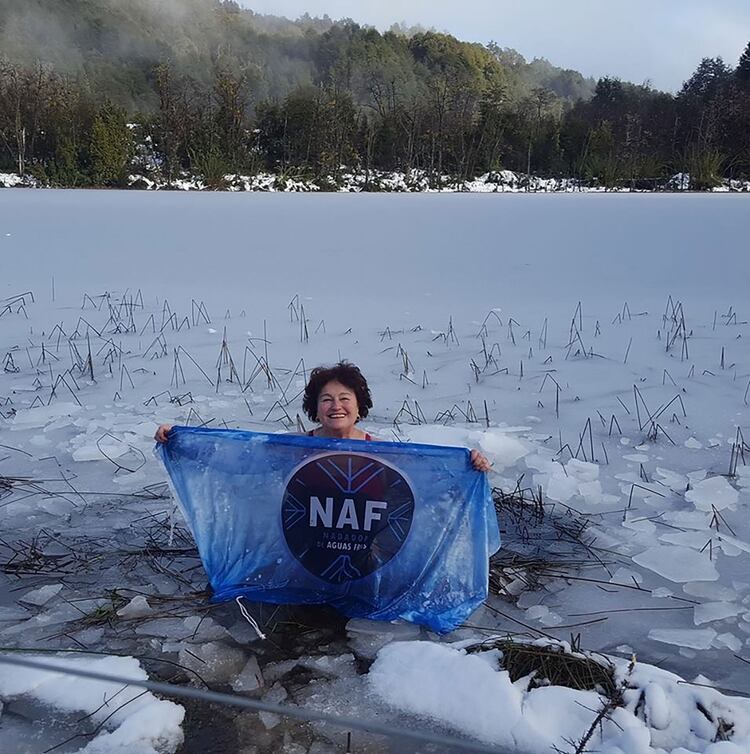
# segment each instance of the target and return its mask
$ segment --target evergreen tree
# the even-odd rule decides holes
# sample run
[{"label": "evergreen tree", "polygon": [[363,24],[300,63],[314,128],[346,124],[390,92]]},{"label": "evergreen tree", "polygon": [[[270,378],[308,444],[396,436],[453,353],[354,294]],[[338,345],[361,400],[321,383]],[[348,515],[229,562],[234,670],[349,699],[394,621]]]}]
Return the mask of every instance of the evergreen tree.
[{"label": "evergreen tree", "polygon": [[248,104],[248,99],[246,91],[247,78],[245,74],[235,75],[227,69],[222,69],[217,72],[214,84],[213,91],[215,110],[213,120],[218,149],[228,163],[237,166],[242,166],[246,161],[246,151],[244,147],[246,127],[246,111]]},{"label": "evergreen tree", "polygon": [[93,121],[89,147],[91,166],[91,178],[97,186],[113,186],[120,185],[124,182],[129,161],[132,155],[133,143],[127,126],[124,110],[106,102],[98,111]]},{"label": "evergreen tree", "polygon": [[693,75],[684,83],[680,95],[685,98],[699,99],[705,102],[723,93],[733,77],[731,71],[720,56],[715,58],[703,58]]},{"label": "evergreen tree", "polygon": [[750,90],[750,44],[749,42],[739,60],[738,66],[735,70],[735,75],[736,79],[745,91]]}]

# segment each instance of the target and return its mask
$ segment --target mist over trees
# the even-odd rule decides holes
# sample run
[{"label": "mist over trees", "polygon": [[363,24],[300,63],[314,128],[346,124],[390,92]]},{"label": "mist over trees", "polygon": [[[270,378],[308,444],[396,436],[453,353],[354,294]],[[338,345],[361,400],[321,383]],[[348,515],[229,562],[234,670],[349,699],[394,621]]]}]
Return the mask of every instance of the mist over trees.
[{"label": "mist over trees", "polygon": [[503,169],[534,175],[578,177],[605,185],[643,185],[681,171],[691,173],[694,186],[710,187],[724,177],[750,177],[750,43],[734,69],[719,58],[705,58],[676,96],[607,77],[596,82],[540,59],[528,62],[518,53],[492,42],[486,45],[462,42],[447,34],[395,26],[385,33],[347,21],[303,17],[295,21],[256,14],[226,0],[0,0],[0,169],[29,174],[56,185],[122,185],[133,170],[172,181],[185,171],[201,176],[208,185],[220,186],[225,174],[268,171],[281,175],[312,177],[335,185],[343,169],[369,175],[375,171],[421,172],[434,184]]}]

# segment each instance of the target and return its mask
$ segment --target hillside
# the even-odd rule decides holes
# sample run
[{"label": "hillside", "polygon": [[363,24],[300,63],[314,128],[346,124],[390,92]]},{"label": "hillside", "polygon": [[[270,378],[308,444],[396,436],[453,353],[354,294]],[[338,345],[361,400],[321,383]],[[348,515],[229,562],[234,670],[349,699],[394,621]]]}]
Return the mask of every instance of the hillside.
[{"label": "hillside", "polygon": [[430,189],[465,182],[507,169],[527,178],[572,178],[596,187],[658,188],[677,173],[690,174],[689,187],[701,190],[750,176],[750,44],[734,69],[719,58],[705,58],[676,96],[614,78],[592,81],[541,58],[530,61],[498,42],[471,43],[437,31],[395,25],[385,33],[350,21],[304,17],[294,20],[256,14],[229,0],[30,0],[24,3],[0,0],[0,168],[47,185],[123,186],[134,172],[159,185],[171,185],[186,174],[213,188],[227,187],[227,175],[269,173],[283,186],[290,180],[315,178],[320,188],[340,188],[345,173],[356,174],[364,190],[387,190],[395,173],[397,183],[424,180]]},{"label": "hillside", "polygon": [[[337,22],[305,16],[295,21],[242,9],[234,3],[215,0],[61,0],[51,3],[40,0],[29,0],[21,5],[13,0],[1,0],[0,5],[0,48],[7,60],[29,66],[41,60],[60,71],[84,79],[93,90],[132,111],[150,111],[158,105],[152,84],[156,65],[170,60],[179,74],[188,75],[204,85],[209,83],[217,66],[224,66],[235,72],[252,73],[254,100],[283,97],[299,85],[321,82],[329,72],[331,56],[355,54],[352,49],[366,39],[380,38],[392,52],[401,40],[415,34],[417,30],[403,30],[384,36],[346,21]],[[491,54],[484,63],[502,73],[508,88],[517,97],[528,93],[536,86],[544,86],[565,100],[591,97],[595,83],[574,71],[558,69],[545,61],[526,62],[517,52],[490,45]],[[403,67],[414,69],[418,62],[408,57],[400,62]],[[458,43],[464,49],[476,46]]]}]

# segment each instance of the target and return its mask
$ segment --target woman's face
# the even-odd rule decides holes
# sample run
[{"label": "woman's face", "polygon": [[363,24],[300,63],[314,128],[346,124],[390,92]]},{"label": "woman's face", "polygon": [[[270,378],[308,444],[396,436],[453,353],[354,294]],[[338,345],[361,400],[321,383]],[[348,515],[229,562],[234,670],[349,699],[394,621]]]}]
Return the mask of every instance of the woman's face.
[{"label": "woman's face", "polygon": [[317,418],[323,429],[335,434],[346,433],[352,429],[358,418],[359,412],[357,399],[354,391],[336,380],[332,380],[324,385],[318,397],[317,406]]}]

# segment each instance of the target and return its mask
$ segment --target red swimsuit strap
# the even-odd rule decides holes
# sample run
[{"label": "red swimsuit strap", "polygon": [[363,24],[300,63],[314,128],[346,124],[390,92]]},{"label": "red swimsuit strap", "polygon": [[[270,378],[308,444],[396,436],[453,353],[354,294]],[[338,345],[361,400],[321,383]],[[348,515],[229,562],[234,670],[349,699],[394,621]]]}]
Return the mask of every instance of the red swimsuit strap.
[{"label": "red swimsuit strap", "polygon": [[[372,441],[372,437],[369,433],[365,433],[364,441]],[[314,430],[311,430],[307,432],[307,436],[315,436],[314,434]]]}]

